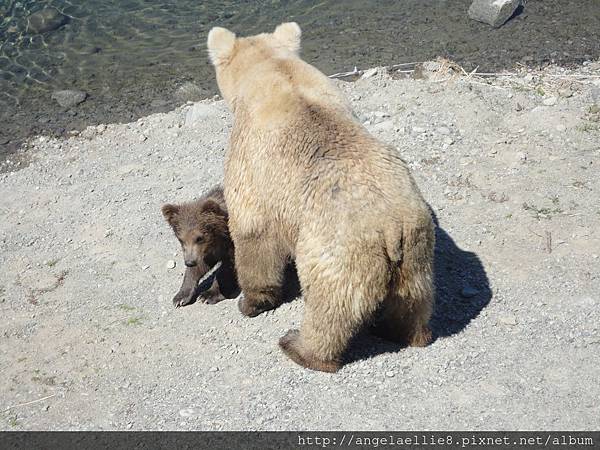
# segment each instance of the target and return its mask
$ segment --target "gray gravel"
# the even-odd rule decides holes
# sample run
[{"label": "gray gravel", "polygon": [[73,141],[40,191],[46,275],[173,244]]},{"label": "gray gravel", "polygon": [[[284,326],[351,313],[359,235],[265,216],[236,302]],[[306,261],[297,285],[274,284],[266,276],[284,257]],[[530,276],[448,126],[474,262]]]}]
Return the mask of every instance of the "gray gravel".
[{"label": "gray gravel", "polygon": [[408,162],[439,223],[436,263],[437,305],[432,325],[437,338],[428,348],[401,348],[367,335],[357,336],[343,369],[335,375],[308,371],[292,363],[277,349],[277,339],[300,322],[304,305],[298,300],[253,319],[241,317],[234,300],[174,309],[170,300],[179,287],[184,269],[178,245],[160,213],[161,203],[190,200],[221,180],[224,154],[231,118],[223,101],[206,101],[125,124],[99,125],[63,141],[39,136],[23,147],[20,157],[32,160],[27,168],[6,166],[0,176],[0,311],[1,429],[136,429],[363,429],[597,429],[600,412],[600,293],[599,108],[598,61],[571,71],[556,68],[493,79],[460,77],[427,73],[424,80],[397,79],[381,70],[369,78],[339,85],[349,97],[358,116],[375,135],[397,147]]}]

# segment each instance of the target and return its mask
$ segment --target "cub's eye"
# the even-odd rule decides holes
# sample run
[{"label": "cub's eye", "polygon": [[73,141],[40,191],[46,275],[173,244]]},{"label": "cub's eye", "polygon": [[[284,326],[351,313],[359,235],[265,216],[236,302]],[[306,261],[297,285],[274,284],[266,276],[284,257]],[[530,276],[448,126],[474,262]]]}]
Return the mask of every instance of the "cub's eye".
[{"label": "cub's eye", "polygon": [[196,239],[196,243],[200,244],[201,243],[204,241],[204,237],[200,235],[200,237],[199,235]]}]

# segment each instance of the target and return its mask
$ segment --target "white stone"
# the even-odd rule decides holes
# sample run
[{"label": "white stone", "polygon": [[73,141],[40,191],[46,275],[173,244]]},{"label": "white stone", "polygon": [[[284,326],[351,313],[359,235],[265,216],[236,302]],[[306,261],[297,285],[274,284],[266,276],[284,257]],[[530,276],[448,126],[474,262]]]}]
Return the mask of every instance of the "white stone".
[{"label": "white stone", "polygon": [[554,106],[557,102],[557,98],[553,96],[549,97],[548,97],[543,100],[543,104],[546,106]]},{"label": "white stone", "polygon": [[486,23],[496,28],[502,26],[514,13],[521,3],[521,0],[474,0],[471,5],[468,11],[469,17],[474,20]]},{"label": "white stone", "polygon": [[217,111],[215,110],[214,106],[207,104],[200,103],[196,103],[188,109],[185,119],[185,126],[190,127],[195,125],[199,122],[211,116],[216,115]]}]

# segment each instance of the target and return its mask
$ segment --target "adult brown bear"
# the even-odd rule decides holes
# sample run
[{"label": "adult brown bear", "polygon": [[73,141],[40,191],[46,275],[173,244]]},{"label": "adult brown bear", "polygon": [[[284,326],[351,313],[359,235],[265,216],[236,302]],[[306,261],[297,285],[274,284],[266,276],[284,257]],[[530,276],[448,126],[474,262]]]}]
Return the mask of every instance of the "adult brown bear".
[{"label": "adult brown bear", "polygon": [[279,305],[284,268],[291,258],[295,259],[305,303],[305,312],[300,330],[290,330],[280,341],[280,346],[293,361],[308,368],[331,372],[338,370],[350,338],[383,306],[376,330],[380,335],[416,346],[426,345],[431,337],[428,322],[431,314],[433,294],[432,274],[434,228],[430,212],[405,164],[395,150],[377,140],[355,119],[340,93],[325,75],[298,57],[301,31],[297,23],[283,23],[273,33],[240,38],[224,28],[213,28],[208,35],[208,50],[215,68],[220,91],[234,114],[234,125],[225,164],[225,199],[230,211],[229,226],[235,246],[236,269],[244,297],[240,302],[240,310],[246,315],[253,316]]}]

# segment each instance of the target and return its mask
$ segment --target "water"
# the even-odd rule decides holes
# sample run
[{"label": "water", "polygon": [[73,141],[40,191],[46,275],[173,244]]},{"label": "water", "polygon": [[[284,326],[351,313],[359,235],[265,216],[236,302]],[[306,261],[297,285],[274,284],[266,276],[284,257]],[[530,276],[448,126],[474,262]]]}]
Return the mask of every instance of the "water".
[{"label": "water", "polygon": [[[202,89],[202,95],[209,96],[216,93],[213,70],[208,61],[205,48],[206,34],[213,25],[225,26],[242,35],[271,30],[280,22],[296,20],[303,29],[303,57],[326,73],[404,62],[421,61],[445,55],[469,68],[479,66],[481,71],[513,67],[518,61],[534,65],[553,61],[567,65],[600,56],[600,0],[529,0],[523,13],[498,30],[469,20],[466,15],[470,0],[437,0],[317,1],[299,0],[281,1],[117,0],[70,1],[66,0],[0,0],[0,154],[14,150],[25,137],[38,133],[58,134],[93,123],[127,121],[149,113],[171,109],[185,101],[176,91],[184,82],[191,82]],[[41,35],[27,31],[27,16],[49,6],[69,17],[69,23]],[[70,88],[88,91],[89,98],[77,107],[64,109],[51,99],[53,90]]]}]

